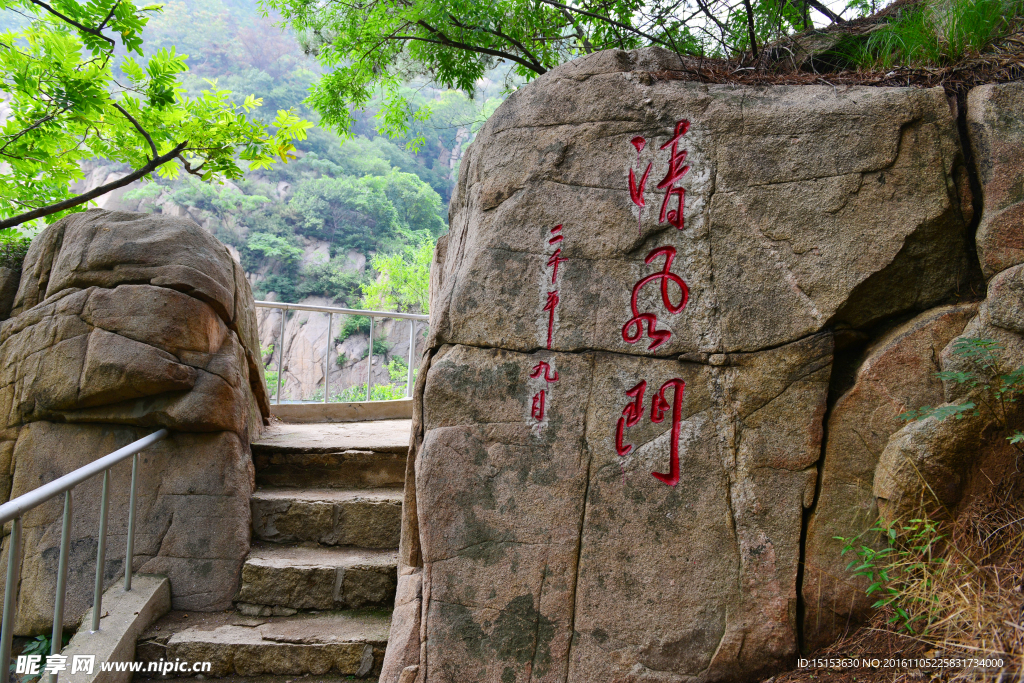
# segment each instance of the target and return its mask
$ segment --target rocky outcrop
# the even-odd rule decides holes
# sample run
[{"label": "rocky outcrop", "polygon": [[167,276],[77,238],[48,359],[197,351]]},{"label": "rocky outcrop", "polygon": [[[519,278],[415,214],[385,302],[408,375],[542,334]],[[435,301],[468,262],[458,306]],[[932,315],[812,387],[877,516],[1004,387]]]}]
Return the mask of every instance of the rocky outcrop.
[{"label": "rocky outcrop", "polygon": [[978,177],[980,182],[984,207],[977,233],[978,254],[985,277],[990,278],[1009,267],[1024,261],[1024,121],[1020,114],[1024,109],[1024,83],[1016,83],[980,86],[969,93],[967,108],[968,129]]},{"label": "rocky outcrop", "polygon": [[[141,454],[135,571],[163,573],[170,577],[173,603],[178,609],[213,610],[229,607],[249,541],[249,497],[254,483],[249,441],[258,434],[270,409],[263,381],[252,295],[241,268],[214,238],[189,220],[93,210],[58,221],[35,240],[27,256],[11,318],[0,325],[2,451],[13,498],[164,426],[172,436]],[[54,499],[24,517],[25,545],[17,633],[36,633],[50,628],[62,500]],[[89,605],[94,568],[99,478],[76,488],[66,621],[72,626]],[[110,535],[105,572],[108,583],[123,573],[129,464],[112,469]]]},{"label": "rocky outcrop", "polygon": [[879,518],[873,485],[880,456],[890,437],[907,423],[898,416],[922,405],[936,405],[945,401],[942,383],[934,374],[939,370],[939,354],[976,313],[977,305],[969,304],[933,309],[892,330],[870,348],[859,368],[854,386],[837,401],[827,421],[827,443],[820,467],[820,483],[816,504],[807,526],[802,595],[804,606],[804,643],[810,651],[829,643],[866,618],[875,599],[865,593],[869,582],[846,571],[851,558],[842,554],[844,543],[836,537],[852,539],[866,533]]},{"label": "rocky outcrop", "polygon": [[[430,349],[421,369],[405,500],[399,595],[382,681],[745,681],[787,666],[795,656],[805,511],[814,504],[833,357],[833,329],[871,329],[957,299],[973,275],[956,123],[941,90],[804,87],[753,88],[703,85],[664,77],[678,64],[669,52],[600,52],[555,69],[509,98],[484,127],[462,161],[448,235],[439,242],[432,274]],[[924,314],[874,351],[876,367],[899,368],[901,352],[914,371],[892,385],[936,390],[923,349],[940,348],[963,328],[972,309],[960,306]],[[876,443],[846,468],[868,470],[897,423],[879,414]],[[865,413],[870,369],[865,367],[860,399],[848,398],[849,423]],[[868,482],[833,505],[871,505]],[[830,481],[845,477],[839,453]]]}]

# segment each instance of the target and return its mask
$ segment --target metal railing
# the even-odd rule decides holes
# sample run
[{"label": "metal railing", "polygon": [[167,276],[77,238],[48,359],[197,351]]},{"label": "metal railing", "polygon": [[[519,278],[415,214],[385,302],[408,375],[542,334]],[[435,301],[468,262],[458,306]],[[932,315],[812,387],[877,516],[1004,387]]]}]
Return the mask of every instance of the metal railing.
[{"label": "metal railing", "polygon": [[[125,591],[131,590],[135,524],[136,488],[138,473],[138,452],[169,436],[166,428],[149,435],[0,506],[0,526],[13,520],[8,546],[8,562],[0,636],[0,672],[7,673],[10,669],[13,629],[22,556],[22,518],[25,513],[63,493],[65,497],[52,631],[51,655],[59,654],[62,647],[64,612],[72,513],[72,489],[97,474],[103,473],[97,553],[97,560],[91,628],[92,632],[99,632],[103,589],[103,573],[105,562],[110,471],[113,466],[133,456],[125,566]],[[50,680],[55,682],[56,676],[50,673]]]},{"label": "metal railing", "polygon": [[284,349],[285,312],[290,310],[328,313],[328,324],[324,363],[324,395],[323,400],[325,404],[329,402],[330,380],[330,353],[333,342],[332,336],[333,316],[337,314],[369,317],[370,323],[368,339],[366,401],[370,401],[372,381],[374,318],[388,318],[405,319],[410,320],[408,370],[406,389],[406,396],[411,396],[413,373],[413,358],[415,347],[415,333],[418,321],[429,321],[429,315],[420,314],[352,309],[337,307],[282,303],[266,301],[255,301],[256,308],[282,309],[279,342],[276,396],[276,403],[280,405]]}]

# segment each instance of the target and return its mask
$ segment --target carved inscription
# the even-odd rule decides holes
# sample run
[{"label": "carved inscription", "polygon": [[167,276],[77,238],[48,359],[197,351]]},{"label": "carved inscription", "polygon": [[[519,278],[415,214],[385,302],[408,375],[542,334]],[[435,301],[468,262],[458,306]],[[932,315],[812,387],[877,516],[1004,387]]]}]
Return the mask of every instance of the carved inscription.
[{"label": "carved inscription", "polygon": [[[648,285],[655,283],[659,286],[661,302],[667,312],[674,315],[683,311],[689,301],[689,287],[682,277],[671,270],[678,251],[674,246],[665,245],[653,249],[643,261],[648,266],[664,257],[661,269],[643,277],[634,284],[630,300],[632,317],[621,327],[622,338],[626,343],[635,344],[645,336],[650,340],[647,351],[652,352],[671,339],[672,330],[659,328],[657,314],[649,310],[641,310],[639,301],[642,290]],[[685,189],[679,184],[691,168],[686,164],[688,150],[679,148],[689,130],[691,121],[683,119],[676,123],[673,135],[658,149],[670,151],[666,175],[657,183],[657,189],[664,191],[659,216],[659,223],[667,223],[680,230],[684,230]],[[662,423],[671,412],[670,466],[668,472],[651,472],[652,476],[671,487],[677,485],[680,477],[679,440],[685,383],[680,377],[665,382],[651,397],[649,418],[652,423]],[[633,451],[633,446],[625,441],[625,431],[639,424],[644,414],[647,381],[643,380],[624,393],[631,399],[624,407],[615,427],[615,447],[618,455],[623,458]],[[638,229],[642,229],[640,219],[646,204],[644,194],[654,162],[649,162],[638,180],[634,162],[629,169],[628,178],[630,201],[639,208]],[[646,139],[638,136],[629,141],[636,151],[636,162],[647,145]]]},{"label": "carved inscription", "polygon": [[[547,313],[546,349],[552,348],[555,323],[555,313],[560,302],[558,282],[559,265],[569,260],[563,256],[560,244],[564,239],[562,233],[563,225],[559,224],[550,230],[547,242],[549,247],[555,247],[554,251],[549,254],[546,264],[551,273],[550,283],[553,289],[546,292],[546,299],[541,311]],[[552,368],[549,362],[543,360],[533,367],[529,376],[536,388],[537,380],[544,382],[531,397],[530,417],[534,420],[534,428],[539,430],[545,423],[547,395],[549,390],[548,385],[559,380],[558,372]]]},{"label": "carved inscription", "polygon": [[[671,410],[670,461],[669,473],[651,472],[652,476],[670,486],[676,486],[680,478],[679,445],[683,398],[685,391],[685,382],[680,378],[674,378],[665,382],[653,396],[651,402],[650,419],[652,423],[660,423],[664,421],[667,411]],[[624,457],[633,451],[633,445],[625,443],[625,429],[637,425],[642,418],[644,411],[644,397],[647,386],[647,381],[643,381],[624,393],[633,400],[626,404],[617,423],[615,437],[615,444],[618,455]],[[672,402],[668,401],[665,393],[672,390]]]}]

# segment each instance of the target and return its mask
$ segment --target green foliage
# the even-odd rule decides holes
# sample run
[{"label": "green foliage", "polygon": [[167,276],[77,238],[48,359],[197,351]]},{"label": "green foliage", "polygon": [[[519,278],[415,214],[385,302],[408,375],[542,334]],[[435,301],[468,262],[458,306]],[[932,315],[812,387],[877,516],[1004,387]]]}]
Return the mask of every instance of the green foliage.
[{"label": "green foliage", "polygon": [[399,220],[397,211],[385,193],[386,179],[375,176],[365,176],[361,178],[341,177],[322,177],[306,183],[300,187],[288,204],[302,216],[301,233],[329,241],[343,249],[354,249],[366,252],[374,249],[378,243],[392,241],[398,237]]},{"label": "green foliage", "polygon": [[941,533],[937,523],[925,517],[902,523],[889,523],[879,520],[871,529],[854,538],[834,537],[843,543],[842,556],[852,552],[857,556],[846,566],[853,575],[867,579],[866,594],[879,597],[872,607],[878,609],[887,609],[890,613],[887,621],[901,631],[924,636],[940,618],[943,606],[936,591],[936,585],[946,581],[951,570],[955,570],[943,553],[945,536]]},{"label": "green foliage", "polygon": [[682,52],[703,50],[703,41],[683,18],[679,3],[620,0],[613,2],[564,4],[553,0],[501,0],[485,3],[462,0],[412,0],[400,4],[378,0],[358,4],[336,3],[326,5],[312,0],[265,0],[263,8],[277,10],[297,32],[327,72],[313,88],[309,102],[326,123],[348,133],[357,120],[352,111],[379,103],[377,118],[379,129],[397,137],[408,133],[411,122],[428,118],[430,112],[414,105],[403,87],[414,76],[427,76],[444,88],[460,90],[472,96],[489,69],[502,62],[513,65],[515,75],[528,81],[576,55],[608,48],[630,49],[653,43]]},{"label": "green foliage", "polygon": [[[264,366],[264,377],[268,393],[272,396],[276,394],[278,388],[277,385],[279,374],[277,370]],[[274,344],[269,345],[261,348],[261,358],[268,358],[268,362],[272,362],[272,358],[274,351]],[[281,378],[281,388],[284,388],[285,378]]]},{"label": "green foliage", "polygon": [[403,311],[417,310],[426,313],[429,307],[429,283],[430,265],[435,244],[434,240],[425,240],[414,248],[388,255],[376,254],[372,261],[372,268],[380,274],[377,280],[363,287],[364,295],[363,305],[371,309]]},{"label": "green foliage", "polygon": [[349,359],[348,359],[347,355],[343,353],[339,353],[337,356],[335,361],[337,366],[342,367],[347,363]]},{"label": "green foliage", "polygon": [[14,270],[19,270],[30,246],[31,238],[26,236],[20,231],[14,228],[0,229],[0,266]]},{"label": "green foliage", "polygon": [[293,262],[301,259],[303,253],[302,249],[294,245],[287,239],[268,233],[253,233],[249,238],[246,245],[249,250],[261,253],[265,257],[284,262]]},{"label": "green foliage", "polygon": [[389,376],[392,382],[400,382],[404,383],[407,379],[408,375],[408,366],[404,359],[398,358],[392,358],[387,365]]},{"label": "green foliage", "polygon": [[[263,103],[251,95],[238,104],[212,81],[193,96],[185,92],[181,79],[188,70],[184,56],[172,48],[159,50],[142,60],[142,32],[158,4],[139,8],[130,0],[99,0],[85,4],[70,0],[55,0],[52,5],[32,0],[0,0],[0,9],[15,10],[32,18],[27,25],[0,33],[0,88],[10,95],[10,116],[0,131],[0,159],[8,165],[0,189],[0,217],[10,226],[43,217],[47,222],[85,208],[84,199],[75,204],[71,184],[83,178],[80,163],[93,158],[127,164],[135,175],[176,178],[183,169],[203,180],[242,178],[239,161],[248,162],[249,169],[264,169],[289,158],[311,124],[282,109],[269,125],[250,115]],[[104,30],[118,38],[107,38]]]},{"label": "green foliage", "polygon": [[[969,416],[989,416],[1000,430],[1008,430],[1011,407],[1024,392],[1024,366],[1009,371],[1002,368],[1001,357],[1002,346],[997,340],[976,338],[962,338],[953,343],[952,354],[966,363],[966,370],[935,372],[938,379],[963,386],[969,389],[974,400],[951,403],[936,407],[925,406],[907,411],[899,416],[902,420],[915,420],[933,417],[941,421],[953,417],[959,420]],[[1024,434],[1016,430],[1006,438],[1020,453],[1024,453]]]},{"label": "green foliage", "polygon": [[[391,384],[374,384],[371,386],[370,397],[370,401],[396,400],[405,398],[405,387]],[[366,401],[366,384],[351,386],[339,393],[331,396],[331,402],[361,402]]]},{"label": "green foliage", "polygon": [[298,292],[303,296],[320,295],[345,302],[355,302],[361,287],[365,282],[367,276],[357,271],[349,270],[344,258],[334,258],[327,262],[312,265],[308,267],[301,273],[302,281],[298,288]]},{"label": "green foliage", "polygon": [[353,335],[358,334],[369,334],[370,325],[370,321],[369,317],[363,316],[346,316],[344,321],[335,340],[336,343],[340,344]]},{"label": "green foliage", "polygon": [[44,635],[39,635],[27,643],[22,650],[22,654],[27,655],[40,655],[44,657],[50,654],[52,645],[52,637]]},{"label": "green foliage", "polygon": [[391,351],[391,345],[383,339],[374,339],[372,345],[373,354],[376,355],[385,356]]},{"label": "green foliage", "polygon": [[951,0],[943,3],[924,3],[909,7],[884,27],[846,45],[844,49],[850,62],[859,68],[887,70],[899,66],[944,66],[981,52],[1020,26],[1024,7],[1023,0]]}]

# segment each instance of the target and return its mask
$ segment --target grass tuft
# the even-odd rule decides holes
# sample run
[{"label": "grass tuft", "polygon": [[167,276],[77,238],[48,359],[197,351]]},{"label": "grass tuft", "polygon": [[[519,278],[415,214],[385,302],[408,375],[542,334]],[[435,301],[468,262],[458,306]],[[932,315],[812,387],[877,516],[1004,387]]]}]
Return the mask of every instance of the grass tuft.
[{"label": "grass tuft", "polygon": [[847,42],[844,48],[849,63],[863,70],[887,70],[897,67],[940,67],[957,63],[965,58],[981,54],[997,42],[1020,28],[1024,14],[1024,0],[935,0],[908,7],[889,23],[871,32],[863,39]]}]

